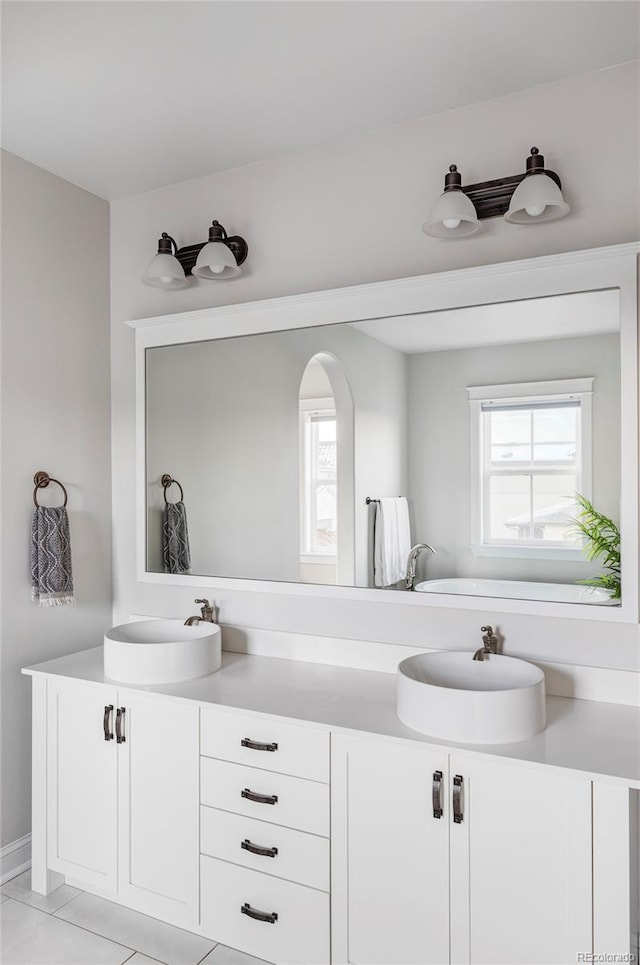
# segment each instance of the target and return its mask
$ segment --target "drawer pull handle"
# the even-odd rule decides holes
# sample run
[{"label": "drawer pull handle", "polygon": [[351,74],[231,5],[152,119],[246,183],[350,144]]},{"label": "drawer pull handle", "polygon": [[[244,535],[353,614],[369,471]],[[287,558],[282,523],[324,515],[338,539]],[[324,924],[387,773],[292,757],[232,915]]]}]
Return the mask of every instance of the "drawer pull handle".
[{"label": "drawer pull handle", "polygon": [[263,912],[252,908],[249,903],[244,903],[241,908],[241,913],[246,915],[256,920],[272,924],[278,921],[278,914],[274,912],[272,913]]},{"label": "drawer pull handle", "polygon": [[246,788],[241,791],[241,797],[257,803],[263,804],[274,805],[278,802],[278,795],[264,795],[256,793],[247,788]]},{"label": "drawer pull handle", "polygon": [[124,733],[124,719],[126,711],[125,707],[118,707],[116,713],[116,742],[119,744],[124,743],[126,739]]},{"label": "drawer pull handle", "polygon": [[432,795],[433,817],[436,819],[441,819],[443,814],[442,801],[442,782],[443,772],[438,770],[433,773]]},{"label": "drawer pull handle", "polygon": [[278,855],[278,847],[273,847],[269,848],[260,846],[252,843],[249,839],[244,839],[241,843],[241,848],[257,855],[270,857],[272,858]]},{"label": "drawer pull handle", "polygon": [[248,738],[241,739],[241,746],[247,748],[254,750],[261,751],[274,752],[278,750],[278,745],[276,742],[270,743],[265,743],[253,741]]},{"label": "drawer pull handle", "polygon": [[105,705],[104,710],[103,724],[104,738],[105,741],[109,741],[113,739],[114,735],[110,728],[110,720],[114,707],[111,703],[110,705]]},{"label": "drawer pull handle", "polygon": [[462,801],[462,796],[463,778],[460,774],[453,777],[453,821],[457,824],[461,824],[463,820]]}]

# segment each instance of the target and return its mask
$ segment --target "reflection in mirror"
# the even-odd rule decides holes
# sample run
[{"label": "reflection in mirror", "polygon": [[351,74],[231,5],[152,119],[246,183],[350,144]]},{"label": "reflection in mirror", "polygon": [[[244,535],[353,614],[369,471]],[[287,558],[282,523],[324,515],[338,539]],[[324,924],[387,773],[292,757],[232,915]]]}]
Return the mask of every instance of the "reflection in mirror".
[{"label": "reflection in mirror", "polygon": [[[408,501],[410,545],[427,543],[437,551],[418,556],[415,591],[612,604],[610,591],[582,583],[603,573],[602,560],[587,561],[588,544],[576,533],[576,491],[606,517],[619,521],[620,485],[620,351],[618,290],[607,290],[146,349],[147,570],[161,572],[162,474],[169,472],[183,483],[190,528],[191,572],[196,575],[372,587],[380,583],[374,572],[375,523],[380,504],[366,499]],[[385,551],[405,568],[406,532],[401,540],[391,526]],[[404,589],[404,578],[388,588]]]}]

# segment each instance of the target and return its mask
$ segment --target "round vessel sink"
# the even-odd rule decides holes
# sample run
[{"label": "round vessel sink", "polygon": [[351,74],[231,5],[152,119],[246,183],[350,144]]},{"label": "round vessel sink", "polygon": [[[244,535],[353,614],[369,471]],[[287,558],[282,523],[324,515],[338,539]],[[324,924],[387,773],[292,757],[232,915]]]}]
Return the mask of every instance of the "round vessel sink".
[{"label": "round vessel sink", "polygon": [[221,665],[221,634],[219,626],[205,622],[186,627],[182,621],[158,619],[133,622],[114,627],[104,635],[104,671],[106,676],[116,681],[147,685],[179,682],[203,676],[218,670]]},{"label": "round vessel sink", "polygon": [[474,661],[472,652],[447,651],[415,655],[404,660],[399,665],[397,675],[397,715],[404,724],[426,735],[447,741],[471,744],[505,743],[526,740],[545,729],[545,684],[543,670],[530,663],[516,658],[491,654],[481,661]]}]

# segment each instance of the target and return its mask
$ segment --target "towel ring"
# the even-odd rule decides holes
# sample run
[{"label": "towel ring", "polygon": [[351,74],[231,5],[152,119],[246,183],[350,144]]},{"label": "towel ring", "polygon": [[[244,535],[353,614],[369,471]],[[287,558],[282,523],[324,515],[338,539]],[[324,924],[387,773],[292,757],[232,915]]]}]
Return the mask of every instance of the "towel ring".
[{"label": "towel ring", "polygon": [[183,490],[181,484],[177,480],[172,478],[169,474],[164,474],[161,479],[161,482],[163,486],[163,492],[165,505],[169,505],[169,501],[167,499],[167,489],[173,484],[177,485],[180,491],[180,501],[184,500]]},{"label": "towel ring", "polygon": [[34,476],[34,483],[33,500],[36,507],[40,505],[37,500],[37,493],[38,489],[45,488],[51,483],[56,483],[62,490],[64,494],[64,500],[63,507],[67,507],[68,498],[68,494],[64,485],[58,480],[52,477],[45,471],[37,471]]}]

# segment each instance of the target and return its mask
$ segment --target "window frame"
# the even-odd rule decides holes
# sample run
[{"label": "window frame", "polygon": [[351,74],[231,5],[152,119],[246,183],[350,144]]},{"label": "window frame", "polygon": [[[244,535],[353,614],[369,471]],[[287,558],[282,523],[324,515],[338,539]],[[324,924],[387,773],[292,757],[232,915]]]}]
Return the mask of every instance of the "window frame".
[{"label": "window frame", "polygon": [[[593,429],[592,406],[594,377],[467,387],[470,410],[470,487],[471,551],[476,556],[500,558],[545,559],[562,561],[587,562],[580,542],[573,548],[549,542],[527,542],[520,540],[489,540],[485,534],[488,516],[487,503],[486,471],[483,447],[483,414],[488,403],[494,402],[498,405],[520,405],[524,407],[557,402],[577,402],[579,414],[580,462],[579,472],[580,478],[579,491],[588,498],[592,499],[592,441]],[[541,475],[523,469],[522,475]]]}]

